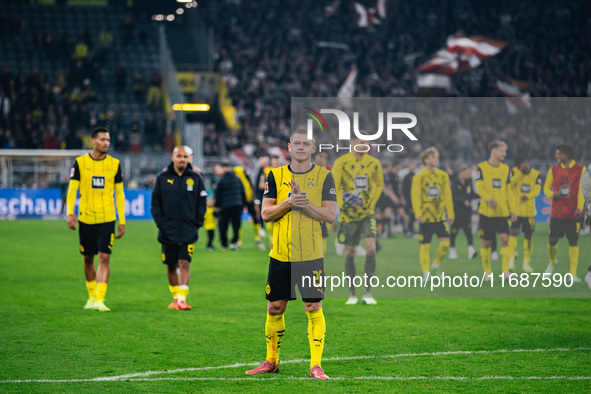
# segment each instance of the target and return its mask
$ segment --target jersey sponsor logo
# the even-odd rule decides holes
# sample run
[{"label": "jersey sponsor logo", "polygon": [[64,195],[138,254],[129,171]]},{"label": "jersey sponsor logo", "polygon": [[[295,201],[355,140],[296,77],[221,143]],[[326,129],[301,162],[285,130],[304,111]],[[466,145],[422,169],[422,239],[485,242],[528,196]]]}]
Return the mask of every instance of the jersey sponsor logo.
[{"label": "jersey sponsor logo", "polygon": [[265,194],[267,194],[269,189],[268,184],[268,182],[265,182],[264,193]]},{"label": "jersey sponsor logo", "polygon": [[200,194],[201,197],[203,197],[207,196],[207,192],[206,190],[202,190]]},{"label": "jersey sponsor logo", "polygon": [[520,189],[522,193],[529,193],[530,191],[530,185],[528,184],[522,184]]},{"label": "jersey sponsor logo", "polygon": [[560,187],[560,193],[562,197],[569,197],[570,195],[570,185],[563,185],[561,186]]},{"label": "jersey sponsor logo", "polygon": [[428,186],[427,193],[427,197],[430,198],[440,198],[440,190],[438,185],[430,185],[432,186]]},{"label": "jersey sponsor logo", "polygon": [[105,177],[103,176],[92,176],[92,189],[105,189]]},{"label": "jersey sponsor logo", "polygon": [[70,178],[73,178],[75,174],[75,169],[76,168],[72,167],[70,173]]},{"label": "jersey sponsor logo", "polygon": [[336,188],[331,188],[329,193],[332,195],[336,195]]},{"label": "jersey sponsor logo", "polygon": [[492,179],[492,187],[500,189],[502,186],[502,180],[500,179],[494,178],[496,179]]},{"label": "jersey sponsor logo", "polygon": [[368,176],[366,175],[357,175],[355,176],[354,177],[354,184],[355,190],[368,190]]}]

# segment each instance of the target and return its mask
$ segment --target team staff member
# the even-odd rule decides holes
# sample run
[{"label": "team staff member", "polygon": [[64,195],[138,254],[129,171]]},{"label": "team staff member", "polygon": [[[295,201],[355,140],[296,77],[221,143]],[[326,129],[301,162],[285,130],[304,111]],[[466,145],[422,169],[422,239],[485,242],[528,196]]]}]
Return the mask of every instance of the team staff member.
[{"label": "team staff member", "polygon": [[[355,249],[360,240],[363,239],[366,252],[365,273],[370,278],[374,276],[376,265],[376,247],[377,225],[374,214],[376,204],[382,192],[384,181],[381,164],[377,159],[363,152],[357,152],[355,148],[362,145],[363,141],[357,136],[351,139],[350,144],[352,151],[342,156],[335,161],[332,171],[335,180],[338,204],[340,208],[339,227],[337,238],[338,242],[345,244],[345,269],[346,275],[352,278],[356,275],[355,262]],[[370,289],[366,288],[361,301],[368,305],[378,304],[371,294]],[[353,285],[350,289],[350,295],[346,304],[350,305],[359,303]]]},{"label": "team staff member", "polygon": [[[198,236],[198,229],[203,225],[204,217],[207,206],[207,195],[202,178],[198,173],[194,172],[190,163],[193,150],[187,146],[176,146],[172,154],[172,161],[166,169],[158,175],[152,194],[151,213],[159,230],[158,235],[158,240],[162,245],[162,262],[167,265],[167,272],[169,283],[169,289],[173,297],[173,302],[169,305],[169,309],[186,310],[193,309],[185,301],[189,293],[190,265]],[[177,272],[177,267],[180,268],[180,277]]]},{"label": "team staff member", "polygon": [[513,206],[514,200],[510,180],[510,168],[503,161],[506,155],[507,145],[502,141],[497,140],[489,144],[489,160],[478,164],[476,182],[477,193],[482,199],[478,212],[480,216],[481,237],[482,237],[481,255],[484,272],[488,274],[486,280],[490,280],[492,274],[491,263],[491,243],[498,233],[501,244],[502,270],[507,279],[509,275],[509,261],[513,252],[509,247],[508,240],[510,223],[517,219]]},{"label": "team staff member", "polygon": [[214,194],[215,206],[218,217],[218,224],[222,250],[228,249],[228,236],[227,236],[229,221],[232,220],[233,236],[229,248],[233,250],[240,250],[239,240],[241,224],[241,217],[244,205],[246,204],[246,198],[243,183],[230,168],[229,163],[224,162],[214,166],[214,173],[218,181]]},{"label": "team staff member", "polygon": [[544,187],[544,192],[548,198],[552,199],[550,222],[550,229],[548,249],[550,263],[544,273],[552,273],[556,264],[557,246],[558,239],[562,238],[565,234],[569,243],[570,272],[573,276],[574,283],[582,281],[576,275],[579,256],[579,249],[578,242],[581,219],[585,202],[580,185],[582,175],[586,170],[584,166],[574,161],[574,149],[569,145],[559,145],[556,149],[555,157],[559,162],[549,170]]},{"label": "team staff member", "polygon": [[[114,239],[122,237],[125,231],[125,201],[120,161],[107,154],[110,143],[110,136],[108,130],[104,128],[95,128],[92,133],[93,150],[89,154],[77,157],[71,170],[67,198],[67,226],[76,231],[76,217],[74,213],[77,192],[80,188],[80,202],[78,219],[80,226],[79,232],[80,252],[84,258],[84,269],[86,280],[86,285],[89,297],[83,309],[92,309],[104,312],[110,310],[104,303],[109,275],[110,256]],[[116,219],[115,206],[113,199],[114,191],[119,223],[115,237],[115,223]],[[94,263],[94,256],[98,253],[99,259],[99,269],[97,270]]]},{"label": "team staff member", "polygon": [[411,190],[413,211],[420,225],[419,234],[420,249],[419,254],[419,260],[424,276],[428,276],[430,258],[429,254],[431,239],[435,233],[439,239],[439,244],[432,267],[434,275],[438,275],[441,262],[443,258],[448,252],[450,243],[449,237],[449,226],[446,220],[446,213],[451,224],[453,224],[455,216],[450,185],[449,175],[444,171],[438,168],[439,164],[439,152],[435,147],[426,148],[419,156],[425,168],[413,177]]},{"label": "team staff member", "polygon": [[530,262],[532,251],[532,236],[535,229],[535,218],[536,214],[535,199],[540,192],[542,187],[542,179],[538,170],[531,168],[529,162],[520,157],[515,160],[516,167],[512,169],[511,183],[515,200],[514,204],[517,217],[516,221],[512,223],[509,241],[509,245],[511,249],[510,269],[514,269],[514,253],[517,246],[517,239],[520,229],[524,235],[523,247],[524,251],[523,272],[533,272]]},{"label": "team staff member", "polygon": [[460,229],[462,229],[467,239],[468,245],[468,259],[474,259],[477,255],[473,245],[472,224],[471,220],[472,216],[471,200],[479,197],[474,191],[472,187],[471,169],[466,164],[462,164],[459,169],[457,176],[451,187],[455,215],[455,219],[451,227],[449,259],[457,259],[458,255],[455,246],[455,240]]},{"label": "team staff member", "polygon": [[325,167],[315,166],[311,161],[311,156],[316,150],[314,139],[308,139],[306,130],[298,129],[292,133],[288,147],[292,157],[292,163],[272,170],[268,177],[263,202],[262,217],[266,222],[275,221],[273,228],[273,246],[269,255],[270,259],[266,290],[268,305],[265,332],[267,344],[267,358],[259,367],[245,372],[249,375],[278,372],[281,340],[285,332],[284,312],[289,300],[295,299],[295,285],[298,284],[308,319],[308,336],[311,355],[310,376],[320,380],[329,379],[321,367],[321,359],[323,351],[326,325],[322,309],[323,287],[302,287],[303,276],[314,278],[324,275],[324,257],[320,224],[323,221],[331,223],[336,219],[336,194],[333,176]]}]

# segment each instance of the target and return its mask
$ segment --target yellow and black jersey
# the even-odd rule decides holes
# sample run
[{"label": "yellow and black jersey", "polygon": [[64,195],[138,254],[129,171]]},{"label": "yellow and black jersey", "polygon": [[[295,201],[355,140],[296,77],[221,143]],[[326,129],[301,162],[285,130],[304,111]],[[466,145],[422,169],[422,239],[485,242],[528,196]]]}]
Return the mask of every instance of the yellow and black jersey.
[{"label": "yellow and black jersey", "polygon": [[[285,262],[306,261],[318,259],[324,257],[321,224],[320,222],[300,212],[293,210],[273,222],[273,246],[269,256],[277,260]],[[324,167],[312,165],[311,169],[304,173],[292,172],[291,167],[287,165],[272,170],[268,175],[264,194],[264,198],[276,199],[276,205],[291,197],[291,180],[295,181],[300,187],[301,194],[306,194],[312,205],[321,207],[323,201],[337,201],[333,175]]]},{"label": "yellow and black jersey", "polygon": [[247,202],[253,200],[253,191],[251,182],[243,167],[239,166],[235,166],[234,168],[234,172],[237,177],[241,180],[244,187],[246,199]]},{"label": "yellow and black jersey", "polygon": [[[513,210],[514,199],[510,182],[510,169],[508,165],[501,163],[497,166],[493,166],[487,161],[480,163],[477,168],[476,190],[482,200],[479,208],[478,213],[488,217],[508,217]],[[487,200],[493,198],[497,204],[495,208],[491,207]]]},{"label": "yellow and black jersey", "polygon": [[[511,185],[513,190],[514,202],[514,208],[515,212],[518,217],[535,217],[536,215],[535,199],[542,189],[542,179],[538,170],[532,168],[529,173],[525,174],[516,167],[512,169],[511,180]],[[523,195],[528,197],[527,201],[522,201]]]},{"label": "yellow and black jersey", "polygon": [[434,171],[430,171],[426,167],[413,177],[411,189],[412,203],[413,211],[416,217],[423,216],[424,222],[429,223],[441,222],[446,220],[446,214],[451,219],[455,219],[449,176],[446,172],[436,168]]},{"label": "yellow and black jersey", "polygon": [[214,208],[207,208],[204,215],[204,224],[203,226],[205,230],[215,230],[216,226],[216,219],[214,213]]},{"label": "yellow and black jersey", "polygon": [[340,208],[339,221],[344,222],[359,221],[363,219],[374,212],[375,206],[381,194],[384,185],[384,181],[381,164],[377,159],[367,154],[358,157],[350,152],[337,159],[332,169],[336,186],[337,196],[337,202]]},{"label": "yellow and black jersey", "polygon": [[79,221],[88,224],[96,224],[116,221],[115,205],[113,197],[114,193],[116,201],[120,224],[125,224],[123,181],[119,160],[107,155],[103,160],[94,160],[90,154],[77,157],[71,170],[67,201],[67,214],[73,214],[77,190],[80,189]]}]

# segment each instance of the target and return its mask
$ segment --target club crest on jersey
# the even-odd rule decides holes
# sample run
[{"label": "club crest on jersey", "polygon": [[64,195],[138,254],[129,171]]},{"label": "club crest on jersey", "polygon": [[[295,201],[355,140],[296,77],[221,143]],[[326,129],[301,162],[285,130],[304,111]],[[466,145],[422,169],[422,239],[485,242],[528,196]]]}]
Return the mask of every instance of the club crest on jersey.
[{"label": "club crest on jersey", "polygon": [[530,185],[528,184],[522,184],[520,189],[522,193],[529,193],[530,191]]},{"label": "club crest on jersey", "polygon": [[310,189],[314,188],[315,184],[315,181],[313,180],[308,180],[306,184],[306,188],[309,189]]},{"label": "club crest on jersey", "polygon": [[560,187],[560,192],[562,197],[569,197],[570,195],[570,185],[563,185],[561,186]]},{"label": "club crest on jersey", "polygon": [[92,189],[105,189],[105,177],[103,176],[92,176]]},{"label": "club crest on jersey", "polygon": [[190,178],[186,180],[187,187],[187,191],[193,191],[194,181],[194,180]]},{"label": "club crest on jersey", "polygon": [[438,185],[431,185],[433,186],[428,186],[427,195],[430,198],[439,198],[440,196],[440,190]]},{"label": "club crest on jersey", "polygon": [[355,190],[368,190],[368,176],[366,175],[361,175],[363,176],[356,175],[358,176],[354,176],[354,184]]},{"label": "club crest on jersey", "polygon": [[502,180],[500,179],[492,179],[492,187],[495,188],[499,188],[499,190],[502,186]]}]

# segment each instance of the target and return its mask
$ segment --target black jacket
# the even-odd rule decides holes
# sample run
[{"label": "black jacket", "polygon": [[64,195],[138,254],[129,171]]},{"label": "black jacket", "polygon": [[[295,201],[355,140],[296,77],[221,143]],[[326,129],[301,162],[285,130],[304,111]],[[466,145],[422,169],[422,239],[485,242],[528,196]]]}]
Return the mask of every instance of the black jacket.
[{"label": "black jacket", "polygon": [[470,217],[472,213],[472,210],[471,206],[466,206],[465,203],[467,201],[469,202],[473,199],[480,198],[475,192],[470,179],[467,180],[465,184],[462,184],[460,180],[456,177],[451,186],[452,192],[452,197],[454,206],[454,210],[456,217],[461,216],[465,216]]},{"label": "black jacket", "polygon": [[190,163],[181,177],[174,170],[173,162],[163,172],[158,175],[152,194],[151,211],[153,217],[159,230],[158,241],[166,244],[180,245],[194,243],[198,237],[198,229],[202,226],[207,205],[207,194],[201,176],[193,171]]},{"label": "black jacket", "polygon": [[215,192],[215,206],[219,208],[227,208],[239,206],[244,206],[246,203],[246,198],[243,184],[241,180],[235,175],[233,171],[227,171],[218,182]]}]

